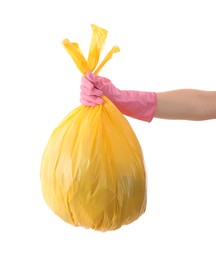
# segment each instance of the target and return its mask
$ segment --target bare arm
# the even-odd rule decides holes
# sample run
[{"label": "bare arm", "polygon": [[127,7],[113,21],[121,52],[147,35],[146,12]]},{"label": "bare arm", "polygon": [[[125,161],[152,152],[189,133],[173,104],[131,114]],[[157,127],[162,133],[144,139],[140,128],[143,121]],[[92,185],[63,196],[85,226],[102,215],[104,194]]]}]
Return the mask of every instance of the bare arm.
[{"label": "bare arm", "polygon": [[155,115],[156,118],[171,119],[194,120],[199,120],[216,119],[216,91],[206,91],[187,89],[183,89],[181,90],[177,90],[164,92],[160,92],[156,93],[157,97],[157,107]]}]

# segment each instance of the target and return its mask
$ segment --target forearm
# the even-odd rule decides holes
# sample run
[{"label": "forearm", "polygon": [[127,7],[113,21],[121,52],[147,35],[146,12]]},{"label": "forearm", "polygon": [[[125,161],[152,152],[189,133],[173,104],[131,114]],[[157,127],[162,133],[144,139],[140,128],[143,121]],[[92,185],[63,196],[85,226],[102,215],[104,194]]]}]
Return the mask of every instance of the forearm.
[{"label": "forearm", "polygon": [[206,91],[187,89],[183,89],[181,90],[177,90],[164,92],[160,92],[156,93],[157,97],[157,106],[155,116],[156,118],[171,119],[194,120],[199,120],[216,119],[216,91]]},{"label": "forearm", "polygon": [[149,122],[151,122],[153,117],[159,118],[170,119],[195,120],[199,120],[216,119],[216,91],[203,91],[199,90],[185,89],[163,92],[150,92],[126,90],[121,90],[115,87],[110,80],[96,75],[90,72],[87,72],[86,77],[82,77],[81,88],[81,103],[86,106],[93,106],[103,104],[104,100],[100,97],[103,95],[107,96],[123,114],[127,115],[134,118]]}]

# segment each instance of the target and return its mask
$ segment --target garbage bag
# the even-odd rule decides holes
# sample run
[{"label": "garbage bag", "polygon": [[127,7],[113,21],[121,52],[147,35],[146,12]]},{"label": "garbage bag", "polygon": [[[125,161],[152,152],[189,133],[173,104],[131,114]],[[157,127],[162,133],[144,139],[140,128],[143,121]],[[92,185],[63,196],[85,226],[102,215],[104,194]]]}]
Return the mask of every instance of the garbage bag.
[{"label": "garbage bag", "polygon": [[[43,196],[47,204],[52,210],[56,214],[66,222],[74,225],[101,231],[115,230],[138,219],[145,212],[147,199],[146,192],[146,174],[142,150],[138,140],[128,121],[107,97],[103,96],[104,104],[93,107],[89,107],[81,105],[70,112],[54,130],[45,148],[42,159],[40,176]],[[88,60],[85,59],[77,43],[72,43],[67,39],[62,42],[64,46],[73,59],[78,68],[84,76],[87,70],[97,74],[107,61],[111,58],[113,53],[120,50],[115,45],[96,69],[108,31],[92,24],[92,37],[90,45]]]}]

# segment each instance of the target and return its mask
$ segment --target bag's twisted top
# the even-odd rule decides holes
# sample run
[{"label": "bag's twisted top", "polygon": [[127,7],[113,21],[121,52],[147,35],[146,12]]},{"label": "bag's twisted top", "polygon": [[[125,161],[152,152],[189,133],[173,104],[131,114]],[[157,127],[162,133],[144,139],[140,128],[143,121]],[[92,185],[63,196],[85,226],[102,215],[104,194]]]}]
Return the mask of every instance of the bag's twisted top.
[{"label": "bag's twisted top", "polygon": [[108,31],[97,26],[93,24],[92,25],[92,38],[90,44],[88,59],[85,58],[80,48],[79,47],[78,43],[72,42],[71,42],[67,39],[63,40],[63,45],[74,61],[76,65],[82,74],[84,75],[89,71],[95,73],[93,74],[98,74],[99,72],[105,64],[111,58],[113,54],[120,51],[119,47],[118,46],[114,46],[107,54],[99,65],[98,64],[101,52],[103,49],[106,39]]}]

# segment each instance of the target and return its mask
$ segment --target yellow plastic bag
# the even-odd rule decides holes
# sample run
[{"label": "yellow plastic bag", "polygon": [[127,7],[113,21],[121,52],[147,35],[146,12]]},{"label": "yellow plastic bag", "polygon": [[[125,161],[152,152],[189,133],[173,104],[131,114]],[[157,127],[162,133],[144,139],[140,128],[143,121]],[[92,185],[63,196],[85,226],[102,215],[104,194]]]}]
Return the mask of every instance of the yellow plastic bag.
[{"label": "yellow plastic bag", "polygon": [[[44,151],[41,167],[41,180],[43,196],[49,207],[60,217],[65,221],[73,225],[104,231],[113,230],[121,227],[122,225],[131,223],[143,214],[146,208],[146,176],[142,151],[140,145],[136,136],[127,120],[115,106],[107,97],[103,96],[104,104],[93,107],[88,107],[81,105],[68,114],[65,118],[53,132]],[[113,53],[119,51],[119,47],[113,47],[95,71],[99,60],[100,54],[105,42],[107,31],[92,24],[93,33],[89,53],[88,60],[85,59],[77,43],[71,43],[67,40],[62,41],[64,45],[83,75],[89,70],[97,74],[104,64],[111,58]]]}]

